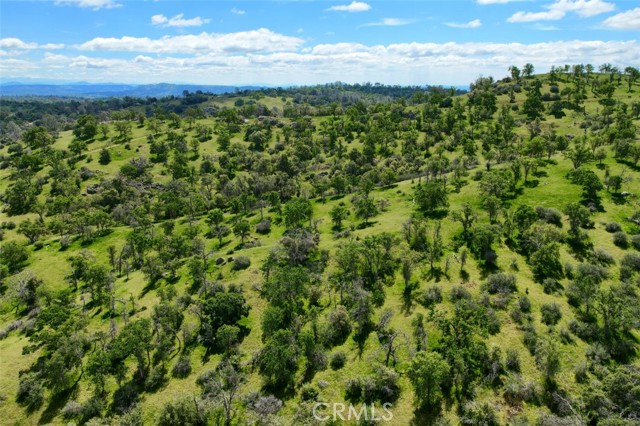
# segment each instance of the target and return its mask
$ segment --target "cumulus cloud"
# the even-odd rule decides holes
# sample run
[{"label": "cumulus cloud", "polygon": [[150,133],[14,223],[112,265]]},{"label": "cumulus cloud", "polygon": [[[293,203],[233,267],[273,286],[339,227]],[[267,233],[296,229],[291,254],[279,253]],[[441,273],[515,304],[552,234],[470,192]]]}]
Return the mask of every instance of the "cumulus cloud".
[{"label": "cumulus cloud", "polygon": [[184,18],[184,14],[180,13],[173,17],[169,18],[161,14],[153,15],[151,18],[151,22],[153,25],[167,27],[181,27],[200,26],[206,23],[210,22],[210,19],[205,19],[198,17],[187,19]]},{"label": "cumulus cloud", "polygon": [[78,46],[79,50],[100,51],[126,51],[160,53],[200,53],[215,52],[220,53],[274,51],[293,50],[302,45],[305,41],[300,38],[282,35],[267,29],[263,28],[256,30],[224,34],[210,33],[205,32],[195,35],[165,36],[159,39],[152,39],[145,37],[134,37],[126,36],[119,38],[109,38],[97,37]]},{"label": "cumulus cloud", "polygon": [[338,5],[330,7],[325,10],[332,11],[355,12],[363,12],[368,11],[372,8],[370,5],[364,2],[357,1],[353,1],[353,2],[347,5]]},{"label": "cumulus cloud", "polygon": [[532,22],[546,20],[559,20],[565,17],[567,13],[572,12],[577,14],[581,17],[590,17],[615,10],[615,4],[600,0],[556,0],[554,3],[542,6],[547,11],[532,12],[518,11],[507,19],[507,22],[515,23],[524,22]]},{"label": "cumulus cloud", "polygon": [[385,45],[369,45],[358,43],[321,44],[305,47],[300,44],[278,51],[261,50],[228,52],[222,55],[217,51],[198,51],[191,55],[172,55],[135,53],[128,58],[99,57],[99,52],[86,52],[78,56],[47,53],[42,61],[33,63],[35,71],[28,73],[33,77],[65,72],[70,76],[93,81],[148,82],[188,80],[192,82],[239,85],[258,82],[283,85],[320,83],[339,80],[351,82],[378,81],[393,84],[464,84],[475,80],[480,73],[500,77],[507,74],[508,67],[514,63],[534,63],[539,70],[549,69],[553,64],[580,63],[626,65],[640,62],[640,44],[636,41],[573,41],[525,44],[519,43],[401,43]]},{"label": "cumulus cloud", "polygon": [[361,25],[361,27],[380,26],[402,26],[410,24],[416,21],[411,19],[391,18],[383,18],[382,20],[368,23]]},{"label": "cumulus cloud", "polygon": [[52,43],[40,44],[33,42],[26,42],[18,38],[2,38],[0,41],[0,49],[5,49],[15,51],[35,50],[36,49],[50,50],[61,49],[66,46],[63,44]]},{"label": "cumulus cloud", "polygon": [[453,28],[470,29],[477,28],[481,26],[482,24],[480,19],[476,19],[465,23],[457,23],[451,22],[443,24],[445,25]]},{"label": "cumulus cloud", "polygon": [[98,10],[103,8],[110,9],[122,6],[123,5],[113,0],[55,0],[54,3],[56,5],[68,5],[75,6],[83,8],[90,8],[94,10]]},{"label": "cumulus cloud", "polygon": [[615,15],[608,18],[603,22],[603,26],[609,28],[623,30],[640,30],[640,8],[636,8]]},{"label": "cumulus cloud", "polygon": [[244,10],[238,9],[234,7],[229,11],[233,14],[239,15],[243,15],[247,12]]}]

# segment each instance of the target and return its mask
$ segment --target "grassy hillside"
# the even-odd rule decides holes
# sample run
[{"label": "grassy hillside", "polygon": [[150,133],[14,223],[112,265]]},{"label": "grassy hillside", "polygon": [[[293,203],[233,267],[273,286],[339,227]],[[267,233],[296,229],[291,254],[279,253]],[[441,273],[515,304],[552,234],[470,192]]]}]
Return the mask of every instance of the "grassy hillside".
[{"label": "grassy hillside", "polygon": [[[623,75],[578,71],[475,82],[469,94],[453,96],[450,91],[436,89],[393,100],[351,95],[333,103],[318,100],[307,90],[206,98],[176,114],[170,105],[183,105],[181,99],[82,118],[65,131],[18,121],[20,104],[5,118],[21,129],[19,139],[5,138],[1,154],[0,191],[3,195],[0,304],[0,424],[351,424],[637,424],[640,398],[638,283],[640,236],[638,217],[640,86]],[[319,420],[312,415],[317,402],[363,405],[391,403],[392,421]]]}]

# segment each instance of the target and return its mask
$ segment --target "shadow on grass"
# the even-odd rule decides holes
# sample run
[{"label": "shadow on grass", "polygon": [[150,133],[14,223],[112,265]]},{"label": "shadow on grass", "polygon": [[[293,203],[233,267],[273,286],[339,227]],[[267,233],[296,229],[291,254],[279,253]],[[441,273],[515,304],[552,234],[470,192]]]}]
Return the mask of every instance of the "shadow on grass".
[{"label": "shadow on grass", "polygon": [[410,422],[410,426],[430,426],[436,424],[441,417],[442,413],[439,405],[437,407],[431,408],[421,408],[414,410],[413,417]]},{"label": "shadow on grass", "polygon": [[41,415],[38,424],[50,424],[59,412],[69,401],[72,397],[76,397],[78,392],[78,385],[81,375],[71,387],[52,396],[48,405]]},{"label": "shadow on grass", "polygon": [[402,313],[406,316],[410,316],[412,313],[412,309],[414,305],[414,291],[419,288],[419,282],[414,282],[409,284],[404,288],[402,297],[403,301],[402,308]]},{"label": "shadow on grass", "polygon": [[375,221],[370,221],[372,222],[363,222],[356,226],[356,229],[362,230],[363,229],[369,228],[374,226],[379,222]]},{"label": "shadow on grass", "polygon": [[524,186],[528,188],[534,188],[538,186],[539,184],[539,180],[537,179],[531,179],[524,182]]}]

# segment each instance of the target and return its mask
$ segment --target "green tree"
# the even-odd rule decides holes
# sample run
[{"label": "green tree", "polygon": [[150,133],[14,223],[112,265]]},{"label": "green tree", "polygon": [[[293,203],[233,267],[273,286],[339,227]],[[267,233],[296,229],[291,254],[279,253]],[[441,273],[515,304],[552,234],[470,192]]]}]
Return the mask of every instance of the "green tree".
[{"label": "green tree", "polygon": [[333,224],[336,229],[340,230],[342,226],[342,222],[348,217],[349,211],[344,205],[336,205],[331,209],[330,213],[331,219]]},{"label": "green tree", "polygon": [[307,220],[311,220],[313,213],[313,208],[309,200],[302,198],[294,198],[285,203],[283,213],[285,225],[289,229],[300,227]]},{"label": "green tree", "polygon": [[47,234],[48,230],[44,223],[40,221],[31,221],[30,219],[26,219],[20,223],[18,228],[18,232],[24,235],[28,239],[31,244],[35,243],[39,238]]},{"label": "green tree", "polygon": [[233,226],[233,231],[236,236],[241,238],[241,242],[243,245],[246,238],[250,233],[251,227],[248,221],[243,219],[242,220],[238,220]]},{"label": "green tree", "polygon": [[447,208],[449,205],[446,187],[442,182],[434,181],[436,182],[429,182],[418,185],[415,191],[415,201],[420,209],[426,213],[430,214],[438,210]]},{"label": "green tree", "polygon": [[260,373],[263,375],[268,383],[280,389],[286,389],[290,387],[296,372],[299,356],[299,349],[292,331],[290,330],[278,330],[269,338],[260,352],[257,362]]},{"label": "green tree", "polygon": [[378,209],[374,201],[371,197],[367,196],[357,196],[354,201],[355,213],[356,217],[364,220],[364,225],[367,226],[370,218],[374,216],[378,213]]},{"label": "green tree", "polygon": [[420,351],[413,358],[406,372],[409,379],[414,389],[414,403],[418,408],[427,409],[434,409],[439,406],[443,395],[442,388],[449,375],[450,367],[440,354],[433,352]]},{"label": "green tree", "polygon": [[99,159],[99,163],[102,165],[106,165],[110,163],[111,161],[111,156],[109,150],[105,148],[102,148],[100,152]]},{"label": "green tree", "polygon": [[78,139],[86,141],[93,139],[97,135],[98,131],[98,122],[94,115],[86,114],[79,117],[73,130],[73,135]]},{"label": "green tree", "polygon": [[540,90],[541,86],[541,82],[536,79],[531,83],[527,89],[527,95],[525,101],[524,101],[522,110],[529,120],[534,120],[537,118],[542,118],[544,111],[544,105],[542,101],[542,96]]}]

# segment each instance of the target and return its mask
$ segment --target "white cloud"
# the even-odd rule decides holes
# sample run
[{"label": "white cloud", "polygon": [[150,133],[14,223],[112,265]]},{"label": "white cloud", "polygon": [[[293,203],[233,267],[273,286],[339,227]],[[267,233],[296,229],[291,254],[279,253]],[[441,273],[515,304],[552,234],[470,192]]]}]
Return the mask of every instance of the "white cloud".
[{"label": "white cloud", "polygon": [[246,53],[250,52],[295,50],[305,42],[301,39],[276,33],[264,28],[256,30],[234,33],[220,34],[203,32],[197,35],[188,35],[166,36],[159,39],[152,39],[145,37],[134,37],[126,36],[119,38],[108,38],[98,37],[77,46],[79,50],[98,51],[122,51],[164,53],[196,53],[200,54],[214,52],[221,54],[239,52]]},{"label": "white cloud", "polygon": [[368,11],[372,8],[370,5],[364,2],[356,1],[352,1],[352,3],[345,5],[338,5],[330,7],[325,10],[332,11],[357,12],[363,12]]},{"label": "white cloud", "polygon": [[513,23],[528,22],[532,22],[544,20],[559,20],[563,18],[566,13],[561,11],[555,10],[550,10],[545,12],[527,12],[519,11],[515,13],[507,19],[507,22]]},{"label": "white cloud", "polygon": [[181,13],[171,18],[168,18],[161,14],[151,16],[151,24],[166,27],[180,27],[201,26],[211,21],[209,19],[198,17],[187,19],[184,18],[184,14]]},{"label": "white cloud", "polygon": [[244,10],[238,9],[234,7],[229,11],[233,14],[239,15],[243,15],[247,12]]},{"label": "white cloud", "polygon": [[476,19],[465,23],[455,23],[453,22],[445,23],[445,25],[454,28],[471,29],[480,27],[482,24],[480,19]]},{"label": "white cloud", "polygon": [[44,44],[40,44],[32,42],[26,42],[20,39],[16,38],[2,38],[0,41],[0,49],[7,49],[16,51],[31,50],[37,49],[50,50],[61,49],[66,46],[63,44],[50,43]]},{"label": "white cloud", "polygon": [[410,24],[416,21],[411,19],[391,18],[384,18],[381,20],[376,22],[372,22],[361,25],[361,27],[378,26],[402,26]]},{"label": "white cloud", "polygon": [[547,11],[533,12],[518,11],[507,19],[507,22],[515,23],[522,22],[532,22],[546,20],[559,20],[565,17],[568,12],[573,12],[577,14],[581,17],[590,17],[615,10],[615,4],[600,0],[556,0],[554,3],[542,6]]},{"label": "white cloud", "polygon": [[77,6],[83,8],[91,8],[94,10],[98,10],[103,8],[110,9],[122,6],[123,5],[113,0],[55,0],[54,3],[56,5],[68,5]]},{"label": "white cloud", "polygon": [[640,30],[640,8],[636,8],[615,15],[608,18],[603,22],[603,26],[608,28],[624,30]]},{"label": "white cloud", "polygon": [[[533,63],[541,72],[555,65],[569,63],[610,63],[623,66],[640,62],[640,44],[636,41],[573,41],[526,44],[516,43],[401,43],[386,45],[368,45],[357,43],[322,44],[306,47],[301,44],[294,44],[277,51],[262,50],[225,52],[213,51],[176,52],[180,55],[146,54],[133,53],[127,58],[100,57],[100,52],[87,52],[77,56],[46,53],[43,61],[27,62],[33,66],[27,75],[31,77],[45,77],[53,75],[90,81],[109,81],[146,83],[166,81],[182,81],[205,84],[224,84],[237,85],[257,82],[282,85],[323,83],[337,80],[351,82],[378,81],[390,84],[466,84],[476,79],[480,74],[501,77],[507,75],[508,67],[514,63]],[[20,75],[8,70],[2,74],[11,77]]]}]

